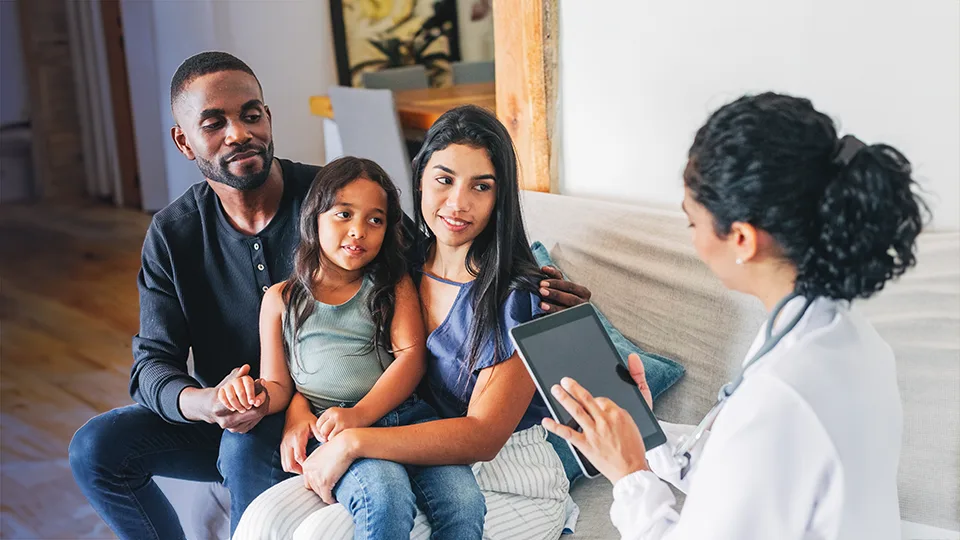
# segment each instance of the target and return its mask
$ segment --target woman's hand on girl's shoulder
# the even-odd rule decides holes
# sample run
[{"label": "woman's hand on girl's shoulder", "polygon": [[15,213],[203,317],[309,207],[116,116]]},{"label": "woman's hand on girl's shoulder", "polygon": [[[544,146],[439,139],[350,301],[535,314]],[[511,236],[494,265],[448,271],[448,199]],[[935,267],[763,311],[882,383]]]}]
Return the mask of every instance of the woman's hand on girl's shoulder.
[{"label": "woman's hand on girl's shoulder", "polygon": [[540,269],[548,277],[539,283],[539,291],[542,301],[540,307],[547,313],[554,313],[589,301],[593,294],[585,287],[564,279],[563,274],[556,268],[551,266],[545,266]]}]

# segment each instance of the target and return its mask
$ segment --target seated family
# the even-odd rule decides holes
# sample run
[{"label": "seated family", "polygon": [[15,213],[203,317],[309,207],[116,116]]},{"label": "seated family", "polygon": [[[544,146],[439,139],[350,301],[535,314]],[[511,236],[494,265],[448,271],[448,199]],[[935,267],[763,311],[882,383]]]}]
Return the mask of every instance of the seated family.
[{"label": "seated family", "polygon": [[[559,537],[568,506],[568,481],[561,460],[540,424],[546,410],[505,334],[508,328],[540,314],[587,300],[590,292],[563,280],[557,271],[537,267],[522,228],[515,153],[507,131],[491,113],[471,106],[451,112],[431,130],[416,160],[416,223],[401,214],[398,191],[376,163],[345,157],[321,169],[272,157],[271,115],[256,77],[243,62],[225,53],[203,53],[186,60],[172,79],[173,140],[206,178],[154,217],[145,240],[139,277],[141,328],[134,340],[131,394],[138,403],[94,417],[77,432],[70,446],[71,467],[84,494],[115,533],[122,538],[183,538],[176,514],[152,478],[157,475],[224,483],[231,493],[231,530],[235,530],[249,503],[268,488],[295,474],[297,490],[317,500],[345,502],[365,538],[409,537],[418,506],[435,526],[434,538],[480,538],[482,528],[495,537],[513,537],[526,526],[532,539]],[[252,512],[244,519],[260,521],[283,517],[274,536],[285,537],[314,507],[300,506],[304,514]],[[187,357],[192,348],[195,375],[188,374]],[[523,468],[522,476],[502,474]]]},{"label": "seated family", "polygon": [[[490,112],[466,106],[443,115],[428,132],[414,165],[415,227],[429,234],[413,239],[411,277],[404,269],[398,193],[384,172],[373,162],[350,157],[340,158],[323,167],[305,198],[293,277],[266,292],[261,315],[261,377],[264,391],[280,401],[267,412],[282,411],[295,387],[311,406],[291,405],[287,423],[310,427],[315,436],[298,464],[303,475],[263,494],[243,515],[234,538],[298,538],[307,530],[324,531],[323,537],[410,538],[418,508],[425,516],[413,534],[439,538],[557,538],[565,524],[569,485],[562,463],[539,423],[548,412],[507,337],[507,329],[541,313],[536,293],[542,278],[522,229],[514,154],[505,130]],[[230,404],[244,411],[260,400],[251,378],[231,383],[224,393]],[[347,512],[322,511],[324,504],[338,501]]]},{"label": "seated family", "polygon": [[[832,122],[802,99],[770,94],[746,97],[720,109],[697,134],[684,178],[685,204],[698,254],[728,287],[759,297],[775,313],[785,306],[799,323],[756,371],[751,371],[694,453],[690,474],[654,454],[676,445],[676,440],[651,452],[649,464],[637,428],[616,404],[592,397],[572,380],[553,390],[582,426],[581,433],[545,420],[547,410],[507,336],[510,327],[590,298],[590,293],[550,268],[538,268],[523,228],[516,159],[510,136],[493,114],[476,107],[458,107],[433,124],[413,162],[414,220],[403,215],[398,190],[379,166],[368,160],[345,156],[319,168],[273,158],[270,111],[250,67],[226,53],[201,53],[184,62],[171,83],[175,143],[206,177],[154,217],[145,240],[140,275],[141,327],[133,343],[132,395],[138,404],[107,412],[84,424],[70,444],[70,463],[79,486],[103,519],[122,538],[184,538],[177,516],[152,477],[166,476],[224,483],[230,492],[233,538],[506,538],[557,539],[576,510],[568,494],[573,476],[568,448],[541,425],[577,446],[615,484],[613,518],[624,537],[743,538],[886,537],[896,511],[897,451],[860,453],[843,444],[851,436],[879,448],[897,448],[901,426],[889,412],[899,407],[892,353],[848,302],[871,295],[914,263],[914,241],[922,225],[923,202],[915,197],[907,160],[890,147],[837,138]],[[811,372],[824,373],[840,390],[826,402],[809,385]],[[682,517],[659,477],[691,491]],[[649,399],[641,359],[630,357],[631,374]],[[729,489],[747,474],[758,479],[733,497]],[[805,453],[787,466],[777,458],[801,447]],[[873,405],[866,409],[851,406],[850,399]],[[192,348],[195,376],[186,370]]]}]

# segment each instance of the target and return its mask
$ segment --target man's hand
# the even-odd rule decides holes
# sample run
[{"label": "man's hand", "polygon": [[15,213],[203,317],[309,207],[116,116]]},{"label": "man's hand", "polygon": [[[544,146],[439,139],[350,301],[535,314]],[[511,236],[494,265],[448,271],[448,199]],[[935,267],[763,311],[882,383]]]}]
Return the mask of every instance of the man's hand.
[{"label": "man's hand", "polygon": [[216,423],[223,429],[235,433],[245,433],[253,429],[256,425],[269,412],[269,395],[258,378],[255,382],[255,388],[260,405],[244,411],[234,411],[224,406],[214,394],[214,404],[211,410],[212,423]]},{"label": "man's hand", "polygon": [[269,409],[269,395],[259,380],[254,381],[254,391],[256,399],[260,401],[260,405],[242,412],[232,411],[217,399],[220,389],[238,379],[245,376],[249,373],[249,364],[231,371],[215,388],[187,388],[182,391],[179,398],[180,409],[186,419],[218,424],[222,429],[238,433],[245,433],[254,427],[267,413]]},{"label": "man's hand", "polygon": [[541,308],[547,313],[553,313],[590,301],[591,293],[587,288],[564,279],[562,273],[556,268],[549,266],[544,266],[540,270],[549,277],[541,282],[539,292],[542,299]]},{"label": "man's hand", "polygon": [[259,396],[255,386],[255,380],[247,374],[233,379],[226,384],[220,384],[218,392],[218,398],[221,403],[232,411],[242,412],[261,405],[261,396]]}]

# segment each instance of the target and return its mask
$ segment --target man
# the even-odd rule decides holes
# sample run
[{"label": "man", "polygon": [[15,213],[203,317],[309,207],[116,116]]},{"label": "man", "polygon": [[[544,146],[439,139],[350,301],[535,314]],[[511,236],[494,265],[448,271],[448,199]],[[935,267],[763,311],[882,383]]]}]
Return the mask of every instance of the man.
[{"label": "man", "polygon": [[[185,60],[171,82],[171,105],[176,124],[170,132],[179,150],[197,165],[205,179],[155,215],[146,236],[138,282],[140,294],[140,331],[134,338],[130,392],[137,404],[116,409],[93,418],[78,431],[70,445],[70,464],[81,490],[111,529],[121,538],[185,538],[176,514],[152,477],[164,476],[203,481],[222,481],[231,493],[231,532],[248,504],[263,491],[289,476],[281,467],[279,451],[284,415],[265,416],[269,395],[261,405],[244,412],[231,412],[217,401],[217,389],[242,374],[259,375],[259,306],[264,291],[291,274],[302,200],[319,167],[274,158],[270,110],[264,103],[260,82],[246,64],[227,53],[205,52]],[[583,302],[590,292],[560,280],[549,280],[551,301],[562,306]],[[192,348],[195,376],[188,375],[187,356]]]}]

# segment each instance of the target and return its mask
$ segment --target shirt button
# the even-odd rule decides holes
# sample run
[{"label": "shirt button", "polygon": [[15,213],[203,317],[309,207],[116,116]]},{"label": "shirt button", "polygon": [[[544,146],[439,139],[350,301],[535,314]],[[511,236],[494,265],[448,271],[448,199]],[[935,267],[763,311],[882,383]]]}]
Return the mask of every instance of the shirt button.
[{"label": "shirt button", "polygon": [[263,264],[259,264],[258,263],[257,268],[259,271],[263,271],[265,267],[264,266]]},{"label": "shirt button", "polygon": [[263,286],[262,289],[263,292],[267,292],[267,291],[269,287],[267,286]]},{"label": "shirt button", "polygon": [[255,250],[259,250],[260,249],[260,245],[259,243],[255,243],[254,242],[253,247]]}]

